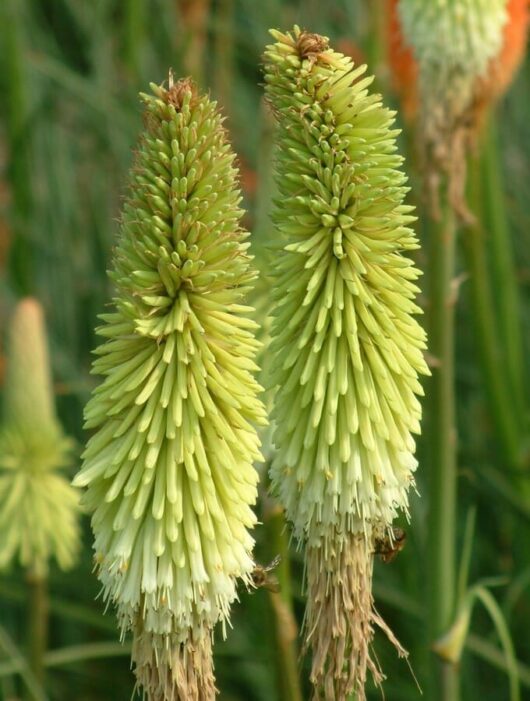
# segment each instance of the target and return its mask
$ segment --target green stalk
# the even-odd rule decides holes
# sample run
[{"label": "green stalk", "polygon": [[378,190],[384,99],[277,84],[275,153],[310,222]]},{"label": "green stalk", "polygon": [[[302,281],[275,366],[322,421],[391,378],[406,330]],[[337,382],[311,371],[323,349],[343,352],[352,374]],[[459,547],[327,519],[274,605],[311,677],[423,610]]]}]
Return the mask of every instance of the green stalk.
[{"label": "green stalk", "polygon": [[275,655],[277,676],[278,698],[293,701],[303,701],[298,671],[297,626],[292,607],[292,590],[289,553],[289,539],[286,531],[283,510],[275,503],[267,500],[264,511],[264,524],[271,559],[280,554],[281,560],[273,574],[278,580],[280,587],[280,592],[269,592],[270,607],[273,618],[273,623],[275,639]]},{"label": "green stalk", "polygon": [[0,624],[0,651],[5,652],[10,661],[17,665],[17,670],[23,681],[29,694],[31,694],[30,698],[34,701],[49,701],[47,696],[42,687],[36,679],[32,671],[28,665],[25,656],[21,653],[4,628]]},{"label": "green stalk", "polygon": [[381,65],[385,57],[385,49],[387,40],[386,33],[387,12],[385,0],[366,0],[365,7],[368,14],[370,27],[368,32],[367,49],[367,63],[378,77],[380,71]]},{"label": "green stalk", "polygon": [[[115,625],[113,621],[103,617],[87,606],[66,601],[61,598],[49,598],[49,611],[58,617],[105,631],[115,632]],[[17,608],[26,605],[26,597],[25,592],[18,587],[15,583],[0,582],[0,599],[4,599],[11,604],[16,604]]]},{"label": "green stalk", "polygon": [[[469,201],[472,209],[479,217],[475,223],[467,226],[462,235],[462,241],[470,277],[470,285],[473,303],[473,316],[477,337],[477,350],[481,364],[491,412],[502,451],[509,465],[515,469],[520,466],[520,436],[518,428],[520,412],[516,401],[507,360],[503,355],[499,340],[503,339],[510,346],[507,334],[507,325],[502,312],[497,320],[495,314],[495,298],[504,297],[504,285],[495,284],[495,295],[491,287],[486,252],[495,237],[489,234],[496,227],[490,219],[480,215],[481,204],[493,193],[484,193],[481,189],[481,163],[477,158],[470,161],[469,184]],[[485,220],[493,225],[486,239],[486,233],[480,224]],[[499,304],[504,305],[508,302],[504,298]],[[517,380],[521,385],[521,374]]]},{"label": "green stalk", "polygon": [[502,178],[502,164],[499,156],[498,139],[493,117],[488,123],[482,146],[481,172],[483,191],[481,201],[484,211],[482,221],[488,222],[491,267],[495,296],[494,300],[498,315],[500,333],[499,337],[502,341],[510,393],[510,406],[514,407],[513,418],[522,428],[520,419],[525,415],[525,364],[523,358],[523,346],[521,326],[520,304],[513,245],[510,235]]},{"label": "green stalk", "polygon": [[29,604],[28,609],[27,629],[28,637],[28,655],[30,668],[39,685],[44,687],[44,657],[47,649],[48,633],[48,602],[47,579],[39,573],[28,572],[27,579]]},{"label": "green stalk", "polygon": [[221,0],[217,3],[215,15],[214,54],[214,78],[215,94],[225,112],[231,116],[234,110],[233,97],[233,91],[236,81],[234,73],[234,49],[235,45],[234,28],[234,0]]},{"label": "green stalk", "polygon": [[132,77],[136,80],[139,80],[141,76],[141,55],[144,39],[144,30],[146,26],[146,5],[145,0],[127,0],[124,4],[124,27],[125,31],[124,46],[125,61]]},{"label": "green stalk", "polygon": [[22,4],[13,0],[0,3],[0,39],[4,57],[5,111],[6,138],[9,151],[8,173],[12,195],[12,223],[14,236],[10,252],[10,266],[14,284],[20,292],[26,293],[31,290],[32,272],[32,252],[29,239],[28,225],[32,204],[30,150],[28,134],[28,125],[27,83],[24,67],[24,42],[23,31],[24,21]]},{"label": "green stalk", "polygon": [[[44,657],[44,667],[61,667],[73,664],[83,663],[89,660],[116,657],[128,656],[131,652],[131,645],[127,643],[101,642],[96,642],[70,646],[47,652]],[[11,659],[5,662],[0,662],[0,678],[17,673],[22,674],[24,667],[24,661],[19,659]]]},{"label": "green stalk", "polygon": [[184,26],[181,28],[182,34],[186,38],[184,48],[184,66],[186,71],[196,82],[201,87],[204,82],[205,54],[210,6],[210,0],[177,0],[180,20]]},{"label": "green stalk", "polygon": [[[455,541],[457,477],[455,410],[454,339],[454,315],[456,296],[454,288],[456,227],[455,214],[445,199],[441,219],[433,223],[430,233],[430,352],[435,359],[430,390],[430,493],[428,567],[431,579],[428,605],[430,642],[434,641],[449,628],[454,614],[456,574]],[[432,669],[430,677],[433,687],[432,698],[441,701],[459,701],[459,676],[457,668],[431,655]]]}]

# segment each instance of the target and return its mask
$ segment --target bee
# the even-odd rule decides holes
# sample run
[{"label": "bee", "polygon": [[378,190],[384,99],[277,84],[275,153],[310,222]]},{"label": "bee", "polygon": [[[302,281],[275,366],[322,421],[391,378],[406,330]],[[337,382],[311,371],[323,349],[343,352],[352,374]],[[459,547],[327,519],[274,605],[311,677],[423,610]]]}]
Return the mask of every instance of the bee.
[{"label": "bee", "polygon": [[275,576],[270,574],[278,565],[281,560],[281,556],[277,555],[268,565],[262,565],[257,562],[251,575],[253,583],[256,588],[264,588],[271,592],[276,593],[280,592],[280,585],[278,580]]},{"label": "bee", "polygon": [[383,536],[375,539],[375,546],[374,553],[380,555],[382,561],[386,563],[391,562],[405,546],[407,537],[406,531],[398,527],[392,527],[392,537],[387,533]]}]

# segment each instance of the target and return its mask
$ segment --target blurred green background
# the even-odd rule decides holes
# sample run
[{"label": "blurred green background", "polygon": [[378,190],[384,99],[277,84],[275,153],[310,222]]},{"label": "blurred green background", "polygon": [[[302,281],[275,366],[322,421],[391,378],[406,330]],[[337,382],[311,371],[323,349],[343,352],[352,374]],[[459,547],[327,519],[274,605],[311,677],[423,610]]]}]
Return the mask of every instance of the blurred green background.
[{"label": "blurred green background", "polygon": [[[0,0],[0,319],[2,331],[17,299],[30,293],[45,307],[59,412],[67,432],[83,445],[82,410],[95,380],[88,374],[97,316],[111,296],[107,274],[128,167],[142,120],[137,92],[166,79],[170,65],[177,76],[190,75],[221,104],[241,169],[246,221],[255,243],[264,244],[272,231],[268,216],[271,194],[271,121],[262,99],[260,59],[269,27],[288,28],[295,23],[330,37],[335,48],[367,62],[387,103],[397,106],[386,60],[386,2],[377,0],[135,0]],[[495,414],[480,365],[480,342],[474,323],[476,314],[465,256],[461,256],[457,322],[457,373],[459,494],[457,534],[461,546],[467,513],[476,507],[477,520],[472,552],[470,581],[498,575],[503,578],[492,591],[506,619],[518,658],[522,698],[530,698],[530,465],[528,459],[528,372],[514,379],[524,407],[508,402],[506,421],[517,421],[520,461],[515,466],[496,431]],[[127,652],[115,646],[118,636],[112,611],[104,614],[92,568],[91,533],[85,517],[83,554],[76,570],[65,574],[52,567],[50,578],[50,651],[46,691],[50,700],[128,701],[134,685]],[[520,304],[516,324],[522,359],[528,358],[530,332],[530,63],[527,59],[490,122],[488,138],[497,181],[492,183],[507,235],[509,273]],[[428,415],[419,447],[418,497],[414,495],[407,547],[392,564],[375,563],[375,602],[411,656],[411,663],[422,688],[428,685],[425,590],[429,459],[423,446],[429,430]],[[227,641],[216,641],[217,680],[223,701],[287,701],[276,668],[279,651],[272,595],[263,589],[251,594],[242,591]],[[487,701],[509,698],[505,663],[491,618],[477,607],[462,662],[463,698]],[[20,651],[24,652],[25,607],[24,572],[14,570],[0,576],[0,626]],[[421,697],[407,666],[378,633],[375,648],[386,674],[385,695],[391,701]],[[0,700],[22,698],[23,686],[16,672],[17,651],[0,639]],[[299,625],[303,614],[301,554],[291,550],[294,607]],[[266,563],[277,551],[270,525],[256,530],[256,558]],[[401,140],[402,150],[408,150],[413,202],[420,200],[421,184],[414,167],[413,134],[405,130]],[[485,246],[485,271],[496,305],[499,293],[496,258]],[[505,313],[499,308],[498,334],[494,334],[499,372],[503,369]],[[270,521],[272,507],[264,496],[259,505],[261,518]],[[309,698],[306,666],[301,666],[303,698]],[[421,267],[427,267],[424,251],[418,258]],[[369,689],[370,698],[380,698],[380,691]]]}]

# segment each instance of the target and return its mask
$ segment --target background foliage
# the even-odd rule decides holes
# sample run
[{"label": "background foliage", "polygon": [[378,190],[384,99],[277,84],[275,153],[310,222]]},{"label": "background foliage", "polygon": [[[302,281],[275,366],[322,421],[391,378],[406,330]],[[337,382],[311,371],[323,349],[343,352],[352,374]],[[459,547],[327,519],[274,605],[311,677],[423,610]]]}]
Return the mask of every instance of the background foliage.
[{"label": "background foliage", "polygon": [[[329,36],[337,48],[369,63],[388,104],[393,102],[386,56],[385,3],[380,0],[266,0],[92,0],[1,0],[0,7],[0,317],[2,328],[17,298],[31,293],[41,301],[46,311],[59,412],[67,431],[83,445],[82,410],[94,381],[89,375],[90,351],[96,344],[93,328],[112,290],[105,274],[115,235],[123,185],[141,120],[137,94],[149,81],[162,82],[171,66],[177,76],[190,74],[219,101],[227,117],[226,124],[240,159],[248,227],[258,250],[269,235],[271,121],[262,101],[260,59],[269,27],[289,28],[294,23]],[[488,396],[477,360],[480,349],[473,325],[474,311],[465,261],[462,257],[457,318],[457,378],[459,477],[458,536],[461,545],[468,510],[476,507],[476,529],[472,547],[471,580],[500,575],[503,581],[493,592],[506,617],[516,650],[524,698],[530,695],[530,647],[528,629],[530,622],[530,462],[528,458],[528,371],[516,379],[525,404],[518,417],[523,427],[523,459],[516,473],[496,438]],[[114,616],[103,612],[96,579],[92,574],[91,535],[85,518],[83,556],[73,573],[51,572],[51,637],[46,699],[129,700],[133,684],[128,655],[118,648]],[[521,314],[515,321],[524,339],[523,359],[528,357],[530,332],[530,128],[530,63],[528,59],[494,116],[497,181],[492,186],[502,202],[515,264],[509,274],[517,280]],[[426,625],[424,608],[428,455],[421,440],[418,490],[423,498],[414,498],[407,547],[392,564],[376,563],[375,586],[377,605],[411,654],[411,661],[421,686],[428,686]],[[216,643],[217,678],[223,701],[291,701],[282,694],[274,667],[278,654],[271,594],[261,589],[252,595],[242,592],[227,642]],[[477,608],[462,663],[463,698],[501,699],[509,697],[503,659],[491,621]],[[14,570],[0,577],[0,699],[18,699],[23,687],[16,673],[17,650],[24,652],[25,609],[24,572]],[[420,697],[406,663],[398,660],[380,636],[376,651],[389,678],[384,689],[390,701]],[[301,624],[301,555],[291,552],[295,612]],[[401,147],[408,152],[413,189],[410,200],[419,200],[421,189],[414,167],[413,135],[405,130]],[[277,553],[268,529],[256,530],[258,560],[266,562]],[[499,289],[486,239],[487,267],[496,300]],[[259,506],[263,518],[270,516],[270,504],[264,496]],[[425,252],[419,254],[419,266],[426,268]],[[427,415],[423,437],[430,432]]]}]

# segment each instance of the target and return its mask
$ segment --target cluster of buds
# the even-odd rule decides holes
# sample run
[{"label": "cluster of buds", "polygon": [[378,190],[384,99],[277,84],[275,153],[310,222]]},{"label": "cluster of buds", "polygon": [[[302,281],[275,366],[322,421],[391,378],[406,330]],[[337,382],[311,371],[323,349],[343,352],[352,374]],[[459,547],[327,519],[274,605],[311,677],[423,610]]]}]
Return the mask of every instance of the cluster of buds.
[{"label": "cluster of buds", "polygon": [[78,494],[60,470],[72,464],[73,443],[64,433],[56,415],[42,308],[36,300],[26,298],[17,305],[10,326],[4,394],[2,424],[0,430],[0,570],[16,560],[26,569],[32,578],[41,579],[46,577],[49,561],[53,558],[63,570],[74,566],[79,547]]},{"label": "cluster of buds", "polygon": [[171,76],[168,88],[152,85],[153,95],[141,95],[145,105],[145,130],[140,139],[126,200],[111,275],[117,290],[112,312],[102,315],[104,325],[97,331],[104,341],[98,349],[92,372],[105,376],[85,410],[86,428],[95,430],[87,446],[76,484],[87,487],[83,501],[91,512],[98,571],[106,599],[114,603],[123,630],[134,630],[133,657],[138,681],[152,700],[209,701],[215,697],[211,642],[214,625],[228,620],[238,580],[251,584],[254,513],[258,476],[252,464],[261,458],[255,424],[266,423],[264,408],[257,397],[260,388],[253,376],[257,349],[251,310],[243,301],[255,276],[251,267],[246,232],[239,226],[242,214],[234,160],[216,104],[198,93],[188,79],[173,83]]},{"label": "cluster of buds", "polygon": [[384,676],[370,654],[375,625],[383,628],[402,655],[406,654],[375,610],[371,590],[374,551],[379,540],[393,537],[393,522],[400,512],[408,513],[408,493],[415,480],[414,433],[420,432],[419,374],[429,374],[424,360],[425,334],[413,316],[421,311],[416,304],[418,270],[405,254],[419,247],[410,225],[414,220],[411,207],[403,203],[407,188],[401,158],[396,152],[396,131],[392,129],[394,115],[381,104],[381,98],[367,90],[373,78],[364,76],[366,66],[354,67],[350,59],[328,48],[327,38],[295,29],[292,33],[271,32],[277,41],[265,51],[266,94],[277,120],[276,180],[279,191],[273,218],[277,229],[274,257],[274,304],[270,351],[273,358],[268,383],[275,391],[273,411],[275,454],[271,470],[273,486],[285,508],[297,539],[306,544],[307,602],[305,625],[306,645],[314,650],[311,674],[316,699],[345,700],[353,691],[362,701],[368,669],[378,685]]}]

